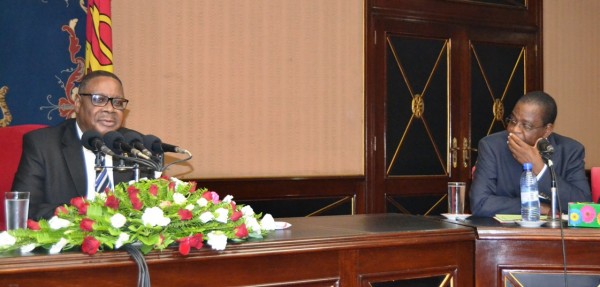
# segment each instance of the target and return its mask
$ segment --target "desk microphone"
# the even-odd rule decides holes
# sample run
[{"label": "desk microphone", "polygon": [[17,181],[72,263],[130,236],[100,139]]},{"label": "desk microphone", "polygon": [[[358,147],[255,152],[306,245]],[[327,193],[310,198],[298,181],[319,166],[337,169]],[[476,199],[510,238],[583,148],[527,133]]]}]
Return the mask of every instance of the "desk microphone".
[{"label": "desk microphone", "polygon": [[145,159],[151,159],[144,154],[139,150],[131,146],[126,142],[124,137],[119,132],[115,131],[110,131],[105,134],[103,138],[105,143],[116,153],[123,151],[127,152],[135,156]]},{"label": "desk microphone", "polygon": [[151,151],[156,154],[162,154],[166,152],[170,152],[191,155],[189,151],[174,145],[163,143],[158,137],[149,134],[143,137],[144,146]]},{"label": "desk microphone", "polygon": [[123,134],[124,139],[127,143],[134,148],[141,151],[146,156],[150,157],[152,156],[152,152],[150,151],[144,146],[143,141],[142,135],[141,135],[136,132],[132,131],[128,131]]},{"label": "desk microphone", "polygon": [[554,152],[554,148],[546,138],[542,138],[537,142],[536,146],[541,155],[547,158],[551,157]]},{"label": "desk microphone", "polygon": [[99,132],[91,130],[83,133],[81,140],[82,145],[86,148],[94,152],[101,152],[109,155],[114,156],[115,154],[111,149],[106,146]]}]

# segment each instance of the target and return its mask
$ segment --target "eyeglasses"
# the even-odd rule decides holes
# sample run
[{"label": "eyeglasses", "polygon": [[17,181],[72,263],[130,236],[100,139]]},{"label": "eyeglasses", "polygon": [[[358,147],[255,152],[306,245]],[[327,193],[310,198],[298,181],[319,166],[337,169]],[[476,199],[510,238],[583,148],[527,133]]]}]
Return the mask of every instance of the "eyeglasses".
[{"label": "eyeglasses", "polygon": [[531,124],[527,123],[519,122],[511,116],[510,116],[505,119],[505,123],[507,126],[511,126],[515,127],[518,125],[520,125],[523,130],[527,132],[528,132],[545,127],[547,125],[544,125],[536,127]]},{"label": "eyeglasses", "polygon": [[129,100],[122,98],[116,98],[110,97],[103,95],[97,94],[93,94],[79,93],[80,96],[89,96],[91,97],[91,101],[94,106],[105,107],[109,101],[110,101],[113,107],[114,108],[118,110],[124,110],[128,104]]}]

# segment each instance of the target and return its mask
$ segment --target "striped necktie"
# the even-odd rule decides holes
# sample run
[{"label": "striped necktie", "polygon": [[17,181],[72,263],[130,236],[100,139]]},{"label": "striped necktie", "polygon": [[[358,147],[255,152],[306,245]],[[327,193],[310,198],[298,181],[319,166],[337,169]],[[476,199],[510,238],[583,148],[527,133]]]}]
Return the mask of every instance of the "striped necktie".
[{"label": "striped necktie", "polygon": [[102,159],[103,164],[102,165],[102,169],[97,171],[95,182],[95,191],[99,193],[100,193],[104,192],[106,188],[112,189],[113,187],[108,174],[108,170],[105,165],[103,160]]}]

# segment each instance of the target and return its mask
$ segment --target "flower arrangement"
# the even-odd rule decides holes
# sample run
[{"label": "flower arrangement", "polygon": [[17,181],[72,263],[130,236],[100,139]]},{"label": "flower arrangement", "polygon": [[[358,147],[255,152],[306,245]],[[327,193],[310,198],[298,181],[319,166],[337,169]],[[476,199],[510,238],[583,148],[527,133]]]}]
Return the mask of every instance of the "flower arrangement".
[{"label": "flower arrangement", "polygon": [[38,222],[28,219],[28,228],[0,232],[0,251],[19,249],[23,252],[29,252],[38,247],[47,248],[51,254],[81,246],[82,253],[92,255],[105,248],[118,249],[126,244],[139,244],[141,251],[145,254],[153,250],[162,250],[177,242],[181,255],[188,255],[191,248],[201,249],[205,241],[214,250],[225,250],[228,241],[242,241],[248,238],[260,238],[275,227],[274,218],[270,215],[255,214],[250,206],[237,205],[229,195],[221,199],[218,194],[205,188],[196,189],[196,182],[184,182],[175,178],[160,178],[158,179],[144,179],[137,182],[122,183],[90,200],[81,197],[73,198],[69,205],[59,206],[55,211],[55,216],[48,220],[43,219]]}]

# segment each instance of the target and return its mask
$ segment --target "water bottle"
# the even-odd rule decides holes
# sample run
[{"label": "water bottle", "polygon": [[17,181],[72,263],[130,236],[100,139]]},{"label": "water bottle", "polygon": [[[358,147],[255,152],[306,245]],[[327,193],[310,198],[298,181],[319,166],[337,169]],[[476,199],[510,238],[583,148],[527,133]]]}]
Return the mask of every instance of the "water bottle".
[{"label": "water bottle", "polygon": [[521,213],[523,221],[540,221],[540,206],[538,186],[536,177],[532,171],[532,163],[523,163],[523,172],[520,179],[521,205]]}]

